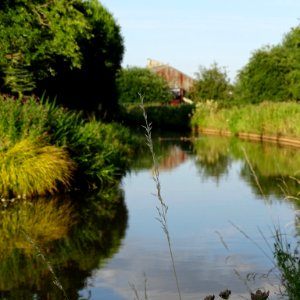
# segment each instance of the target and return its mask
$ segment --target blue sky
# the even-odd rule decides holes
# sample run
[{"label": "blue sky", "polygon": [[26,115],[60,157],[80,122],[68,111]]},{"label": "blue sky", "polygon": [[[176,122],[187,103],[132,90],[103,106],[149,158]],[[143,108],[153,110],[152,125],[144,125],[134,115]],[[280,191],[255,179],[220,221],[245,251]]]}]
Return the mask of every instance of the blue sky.
[{"label": "blue sky", "polygon": [[120,26],[126,50],[124,55],[123,66],[137,66],[142,67],[146,66],[147,59],[151,58],[171,65],[192,76],[199,70],[199,65],[209,67],[213,62],[217,62],[219,66],[226,67],[230,78],[234,79],[237,73],[248,61],[253,51],[267,45],[273,45],[281,42],[284,34],[300,23],[300,0],[294,0],[172,0],[99,0],[112,14]]}]

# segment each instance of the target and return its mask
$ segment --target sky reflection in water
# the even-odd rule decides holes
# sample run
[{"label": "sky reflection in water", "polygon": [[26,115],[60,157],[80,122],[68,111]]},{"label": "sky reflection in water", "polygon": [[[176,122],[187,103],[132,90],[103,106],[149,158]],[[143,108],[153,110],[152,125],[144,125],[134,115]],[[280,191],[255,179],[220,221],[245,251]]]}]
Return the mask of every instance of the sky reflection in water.
[{"label": "sky reflection in water", "polygon": [[[243,160],[231,160],[226,172],[217,178],[204,176],[194,155],[189,153],[185,159],[171,170],[161,170],[160,177],[162,188],[162,196],[169,207],[168,221],[181,291],[183,299],[203,299],[206,294],[216,294],[227,288],[231,289],[233,294],[230,299],[239,299],[243,296],[249,299],[249,293],[244,281],[248,273],[254,272],[258,274],[256,280],[247,282],[250,289],[267,288],[273,293],[272,299],[277,299],[274,293],[278,288],[270,285],[270,279],[274,284],[274,275],[267,278],[259,278],[259,274],[266,274],[273,265],[255,243],[244,236],[235,226],[241,229],[269,254],[272,260],[272,254],[261,234],[260,229],[272,245],[271,235],[275,224],[286,230],[285,225],[296,219],[293,205],[271,195],[265,200],[254,192],[246,181],[240,176]],[[110,299],[115,300],[134,299],[134,293],[128,283],[134,284],[140,294],[140,298],[144,300],[144,281],[147,280],[147,290],[149,299],[178,299],[166,240],[159,223],[156,219],[158,200],[154,197],[155,187],[150,171],[142,169],[127,175],[122,182],[129,214],[127,233],[119,252],[102,268],[95,271],[92,277],[88,279],[88,288],[81,293],[86,296],[89,289],[93,299]]]}]

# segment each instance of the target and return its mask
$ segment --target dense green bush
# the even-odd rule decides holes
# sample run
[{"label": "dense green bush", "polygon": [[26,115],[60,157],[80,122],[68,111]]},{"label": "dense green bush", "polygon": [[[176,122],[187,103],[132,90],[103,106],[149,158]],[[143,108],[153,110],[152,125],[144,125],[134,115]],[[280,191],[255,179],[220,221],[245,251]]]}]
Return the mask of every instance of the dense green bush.
[{"label": "dense green bush", "polygon": [[197,78],[193,86],[189,96],[195,101],[216,100],[227,101],[232,99],[232,94],[233,88],[231,84],[227,74],[226,69],[218,66],[216,62],[210,66],[210,68],[206,68],[202,66],[199,67],[199,71],[200,72],[196,73]]},{"label": "dense green bush", "polygon": [[3,0],[0,4],[0,80],[1,92],[12,93],[20,95],[33,92],[40,96],[46,91],[50,98],[57,97],[57,101],[73,108],[89,110],[101,110],[102,114],[114,112],[117,107],[117,102],[115,82],[115,76],[120,67],[123,55],[124,48],[119,26],[107,9],[96,0],[77,0],[73,1],[63,0],[50,1],[44,0],[23,0],[15,1]]},{"label": "dense green bush", "polygon": [[300,41],[300,27],[298,26],[291,29],[289,33],[284,37],[281,43],[275,46],[270,46],[264,47],[254,52],[248,63],[238,74],[235,92],[236,98],[243,102],[259,103],[266,100],[277,101],[300,100],[300,59],[300,49],[299,45]]},{"label": "dense green bush", "polygon": [[131,67],[132,68],[127,68],[120,71],[117,78],[117,82],[119,98],[119,103],[140,103],[140,95],[143,95],[144,101],[145,103],[154,102],[159,102],[161,103],[168,102],[172,97],[170,90],[165,80],[149,70],[145,68]]},{"label": "dense green bush", "polygon": [[[154,130],[168,130],[185,131],[189,128],[190,122],[190,118],[195,107],[194,105],[188,104],[184,104],[176,106],[165,105],[156,104],[144,105],[145,110],[148,117],[149,123],[150,121]],[[124,123],[128,125],[133,127],[140,128],[145,122],[141,108],[139,105],[127,105],[122,107],[122,119]]]}]

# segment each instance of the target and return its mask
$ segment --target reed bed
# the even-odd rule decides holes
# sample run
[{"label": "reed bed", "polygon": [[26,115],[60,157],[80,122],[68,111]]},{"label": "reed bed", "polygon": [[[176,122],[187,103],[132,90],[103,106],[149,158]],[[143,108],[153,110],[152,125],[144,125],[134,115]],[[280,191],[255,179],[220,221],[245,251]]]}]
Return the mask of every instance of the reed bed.
[{"label": "reed bed", "polygon": [[235,135],[242,132],[279,136],[296,137],[300,137],[300,105],[296,102],[282,102],[278,103],[274,102],[266,102],[256,105],[235,106],[230,108],[221,108],[216,101],[207,101],[202,103],[198,103],[191,119],[191,126],[200,128],[210,128],[226,130]]},{"label": "reed bed", "polygon": [[24,138],[37,138],[45,134],[49,128],[47,123],[48,115],[48,109],[37,99],[33,97],[23,98],[17,98],[17,99],[8,96],[0,95],[0,148],[8,147],[9,146]]}]

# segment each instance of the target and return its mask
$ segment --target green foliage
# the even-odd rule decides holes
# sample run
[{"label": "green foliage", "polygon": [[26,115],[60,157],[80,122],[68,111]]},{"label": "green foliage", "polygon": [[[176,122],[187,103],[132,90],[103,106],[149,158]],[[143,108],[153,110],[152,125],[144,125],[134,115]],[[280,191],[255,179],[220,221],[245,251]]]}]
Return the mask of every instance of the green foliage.
[{"label": "green foliage", "polygon": [[199,67],[199,71],[200,72],[196,73],[197,79],[192,89],[190,97],[196,101],[215,100],[230,100],[232,97],[232,86],[229,79],[225,68],[222,68],[217,65],[217,63],[213,63],[210,68],[206,68],[202,66]]},{"label": "green foliage", "polygon": [[300,27],[298,26],[290,30],[290,32],[283,38],[283,42],[275,46],[270,46],[264,47],[254,52],[248,63],[238,74],[235,93],[237,98],[240,102],[257,103],[267,100],[275,101],[300,100],[300,87],[299,83],[300,75]]},{"label": "green foliage", "polygon": [[[32,97],[17,99],[0,96],[0,150],[4,153],[3,159],[7,159],[7,153],[17,145],[19,145],[19,151],[13,160],[23,159],[29,162],[33,154],[38,154],[41,148],[37,147],[32,149],[28,146],[29,141],[35,145],[36,141],[42,141],[48,144],[53,145],[65,151],[76,165],[76,170],[72,169],[72,176],[77,185],[93,187],[100,187],[107,183],[112,183],[123,174],[129,164],[131,157],[138,142],[125,127],[115,124],[105,124],[94,119],[88,120],[84,119],[81,113],[68,110],[57,106],[51,102],[43,101],[39,101]],[[3,176],[9,176],[10,172],[24,172],[24,183],[27,177],[27,184],[32,183],[29,174],[35,171],[27,164],[23,163],[22,166],[15,165],[14,171],[4,170]],[[18,184],[12,177],[12,183],[9,180],[3,181],[3,189],[11,190],[11,185]],[[49,191],[55,190],[49,184]],[[35,165],[38,169],[38,160]],[[65,176],[69,176],[67,172]]]},{"label": "green foliage", "polygon": [[[128,145],[133,139],[127,130],[115,124],[103,124],[95,120],[92,120],[77,128],[76,139],[72,138],[68,144],[69,149],[73,154],[73,158],[79,167],[79,174],[80,176],[84,175],[84,178],[91,187],[98,187],[104,184],[113,183],[115,182],[116,177],[120,177],[128,166],[129,158],[132,154],[132,148]],[[82,180],[76,180],[82,183]]]},{"label": "green foliage", "polygon": [[120,103],[140,103],[140,95],[144,95],[143,96],[145,103],[154,102],[159,102],[161,103],[168,102],[172,97],[171,93],[166,81],[162,78],[149,70],[145,68],[131,67],[132,68],[122,69],[119,73],[117,79],[117,83]]},{"label": "green foliage", "polygon": [[281,274],[282,283],[286,290],[286,293],[289,299],[294,300],[299,299],[300,291],[300,284],[299,280],[300,276],[300,266],[299,247],[292,248],[293,246],[289,243],[288,243],[286,239],[279,230],[276,230],[274,238],[274,257],[276,258],[277,266],[280,270]]},{"label": "green foliage", "polygon": [[44,77],[55,74],[56,70],[51,67],[57,57],[62,57],[70,62],[70,67],[80,67],[82,62],[82,57],[76,40],[80,34],[82,34],[88,30],[89,26],[82,13],[74,7],[81,1],[73,1],[68,4],[65,0],[47,1],[22,0],[20,1],[5,1],[0,7],[0,15],[1,25],[0,36],[2,41],[0,50],[2,55],[0,61],[1,65],[6,65],[13,61],[18,65],[22,64],[31,70],[31,66],[39,68],[32,70],[35,74]]},{"label": "green foliage", "polygon": [[23,139],[29,139],[36,140],[47,133],[48,129],[48,113],[43,104],[33,97],[21,98],[16,99],[14,98],[0,95],[0,150],[12,146],[19,141]]},{"label": "green foliage", "polygon": [[127,129],[114,123],[106,124],[93,119],[86,121],[77,113],[55,108],[50,115],[51,121],[49,126],[52,130],[48,132],[51,136],[50,142],[67,148],[72,158],[77,163],[77,170],[75,180],[78,184],[84,186],[88,185],[91,188],[99,187],[109,183],[111,184],[122,175],[129,165],[130,159],[138,142]]},{"label": "green foliage", "polygon": [[243,101],[254,103],[258,103],[266,100],[279,101],[292,99],[291,95],[288,90],[286,75],[292,67],[289,64],[288,57],[280,47],[266,47],[255,52],[249,62],[239,74],[236,89],[236,96]]},{"label": "green foliage", "polygon": [[240,107],[224,108],[219,108],[216,102],[209,101],[198,105],[191,119],[191,124],[193,127],[218,129],[227,130],[234,134],[241,132],[244,132],[279,136],[281,135],[285,136],[298,137],[300,136],[300,108],[298,104],[294,102],[275,103],[271,102],[264,102],[259,105],[245,105]]},{"label": "green foliage", "polygon": [[44,195],[48,193],[58,192],[59,186],[66,188],[70,187],[73,172],[75,167],[74,163],[69,157],[68,153],[63,149],[36,142],[35,143],[24,138],[22,141],[18,142],[13,146],[4,151],[0,151],[0,195],[3,197],[17,196],[22,197],[31,197],[37,195]]},{"label": "green foliage", "polygon": [[[175,106],[156,104],[150,104],[148,105],[144,105],[144,108],[148,117],[149,122],[151,122],[154,130],[169,130],[186,131],[189,127],[190,122],[190,118],[194,109],[194,105],[186,104]],[[123,106],[122,119],[124,123],[128,125],[136,128],[140,128],[143,123],[143,114],[142,116],[140,105],[126,105],[128,106]]]},{"label": "green foliage", "polygon": [[111,112],[117,105],[115,82],[115,75],[120,66],[124,49],[119,27],[109,12],[96,0],[74,0],[70,1],[64,0],[47,1],[30,0],[10,1],[5,0],[0,3],[0,63],[1,91],[20,94],[32,92],[40,96],[46,91],[49,96],[57,97],[57,101],[70,107],[95,111],[100,109],[100,103],[102,113]]}]

